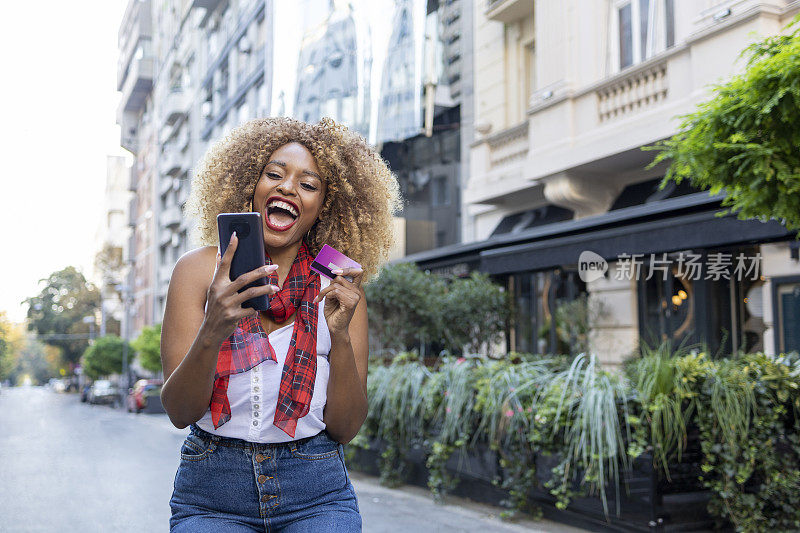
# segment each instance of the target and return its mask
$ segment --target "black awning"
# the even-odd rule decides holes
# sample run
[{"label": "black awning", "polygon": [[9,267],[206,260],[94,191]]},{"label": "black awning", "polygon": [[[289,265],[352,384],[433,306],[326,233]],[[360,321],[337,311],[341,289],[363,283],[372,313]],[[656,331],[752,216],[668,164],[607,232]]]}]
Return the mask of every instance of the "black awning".
[{"label": "black awning", "polygon": [[613,259],[624,253],[655,253],[749,243],[792,239],[794,234],[775,221],[764,223],[753,220],[739,220],[732,216],[717,217],[721,197],[702,192],[620,209],[599,215],[527,228],[517,233],[498,234],[485,240],[451,245],[418,253],[398,259],[392,262],[414,262],[422,269],[463,272],[465,266],[470,270],[477,269],[491,274],[553,268],[577,263],[581,251],[591,250],[607,259]]},{"label": "black awning", "polygon": [[740,220],[732,216],[718,217],[715,211],[707,211],[614,227],[592,230],[560,237],[556,236],[532,242],[481,251],[480,271],[497,274],[553,268],[565,265],[577,264],[580,253],[586,250],[590,250],[610,261],[624,254],[646,254],[780,240],[784,240],[792,236],[779,222],[772,221],[765,223],[753,220]]}]

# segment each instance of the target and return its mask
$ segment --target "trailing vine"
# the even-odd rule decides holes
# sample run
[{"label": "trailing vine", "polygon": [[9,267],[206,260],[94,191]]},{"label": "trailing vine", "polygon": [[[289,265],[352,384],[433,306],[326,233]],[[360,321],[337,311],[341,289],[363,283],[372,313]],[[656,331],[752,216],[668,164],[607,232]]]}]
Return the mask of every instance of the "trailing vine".
[{"label": "trailing vine", "polygon": [[712,492],[709,510],[722,524],[731,523],[740,531],[800,530],[800,363],[797,357],[754,354],[732,359],[711,359],[702,353],[670,350],[662,347],[629,364],[624,375],[609,374],[598,367],[593,358],[582,355],[570,360],[513,354],[507,359],[442,357],[435,368],[425,367],[414,353],[401,354],[388,365],[371,364],[369,380],[370,413],[358,437],[352,441],[352,450],[377,446],[381,451],[379,466],[383,483],[398,484],[406,477],[410,446],[424,445],[429,488],[438,502],[458,486],[460,475],[446,466],[457,450],[468,452],[480,446],[496,454],[499,468],[492,483],[508,492],[502,517],[511,518],[520,512],[538,515],[541,510],[529,499],[534,489],[544,489],[556,499],[556,507],[566,509],[575,498],[597,494],[610,514],[607,490],[616,490],[618,503],[623,472],[645,451],[652,454],[655,469],[669,481],[669,466],[679,459],[686,446],[688,426],[698,427],[703,458],[701,484]]}]

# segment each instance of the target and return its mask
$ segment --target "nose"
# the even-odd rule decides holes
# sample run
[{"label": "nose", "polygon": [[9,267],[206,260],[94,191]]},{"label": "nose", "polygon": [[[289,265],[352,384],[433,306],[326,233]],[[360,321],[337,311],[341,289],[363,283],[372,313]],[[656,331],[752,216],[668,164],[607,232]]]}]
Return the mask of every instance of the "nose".
[{"label": "nose", "polygon": [[287,196],[295,194],[296,181],[294,177],[288,176],[279,183],[276,189],[279,193]]}]

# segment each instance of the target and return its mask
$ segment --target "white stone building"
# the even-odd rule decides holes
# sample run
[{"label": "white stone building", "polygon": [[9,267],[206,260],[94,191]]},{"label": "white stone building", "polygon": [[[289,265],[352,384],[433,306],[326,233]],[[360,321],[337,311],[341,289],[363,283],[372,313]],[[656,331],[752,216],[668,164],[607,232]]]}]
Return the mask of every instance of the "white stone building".
[{"label": "white stone building", "polygon": [[[800,266],[793,238],[778,224],[715,217],[720,201],[684,185],[657,189],[665,167],[645,169],[654,154],[640,149],[677,132],[678,116],[710,96],[709,86],[741,71],[745,60],[738,55],[748,44],[781,31],[800,10],[800,2],[784,0],[478,0],[474,2],[474,140],[469,148],[470,173],[462,191],[462,244],[409,256],[423,267],[444,272],[482,270],[503,281],[515,297],[521,314],[507,335],[507,349],[522,351],[560,351],[555,311],[557,304],[586,293],[603,307],[592,320],[590,349],[613,366],[634,352],[641,341],[706,344],[712,351],[762,350],[773,352],[800,348]],[[735,263],[737,255],[762,258],[756,278],[739,281],[720,279],[689,279],[676,268],[681,254],[699,254],[705,266],[720,256]],[[587,283],[579,278],[578,257],[586,249],[609,261],[609,274]],[[643,276],[624,279],[625,255],[642,254]],[[663,269],[647,280],[652,265]],[[662,253],[672,262],[663,267]]]}]

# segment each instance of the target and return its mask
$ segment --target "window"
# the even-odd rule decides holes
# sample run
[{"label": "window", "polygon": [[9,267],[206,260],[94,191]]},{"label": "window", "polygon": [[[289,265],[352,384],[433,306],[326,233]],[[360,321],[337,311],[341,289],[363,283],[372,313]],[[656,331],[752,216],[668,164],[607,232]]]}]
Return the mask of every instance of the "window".
[{"label": "window", "polygon": [[[763,282],[757,270],[749,271],[758,250],[748,246],[727,249],[690,250],[666,255],[654,254],[653,263],[647,257],[639,264],[638,277],[639,335],[644,343],[653,346],[669,340],[673,345],[703,343],[711,353],[726,354],[764,350],[764,330],[762,295]],[[743,265],[749,270],[736,273],[737,259],[740,254],[745,258]]]},{"label": "window", "polygon": [[780,353],[786,353],[794,351],[800,351],[800,276],[788,276],[772,278],[773,321],[775,326],[775,352]]},{"label": "window", "polygon": [[674,0],[626,0],[616,2],[616,11],[613,21],[616,27],[618,50],[617,58],[619,70],[646,60],[674,45]]},{"label": "window", "polygon": [[446,176],[438,176],[433,179],[432,188],[432,206],[442,206],[450,204],[450,194]]}]

